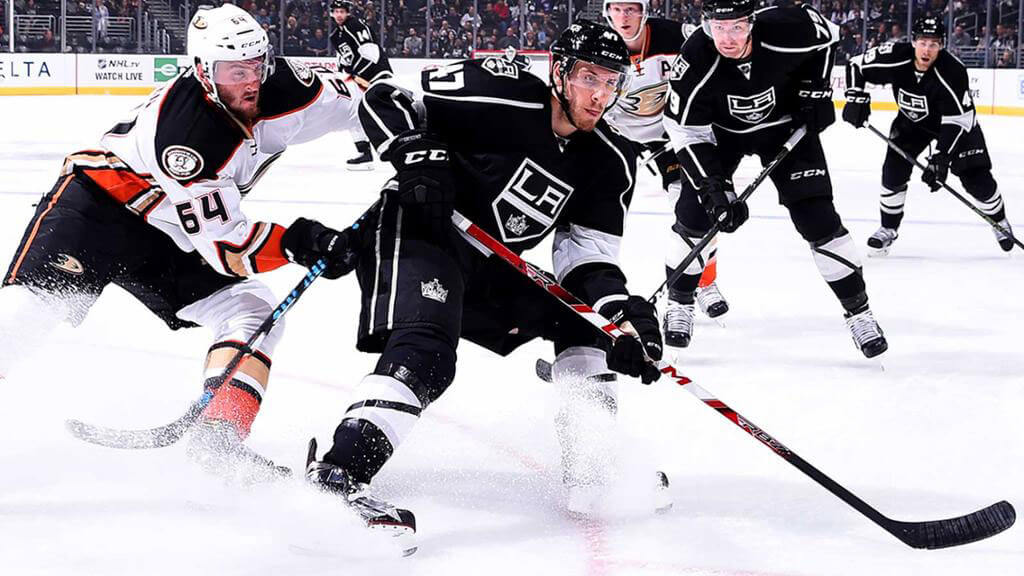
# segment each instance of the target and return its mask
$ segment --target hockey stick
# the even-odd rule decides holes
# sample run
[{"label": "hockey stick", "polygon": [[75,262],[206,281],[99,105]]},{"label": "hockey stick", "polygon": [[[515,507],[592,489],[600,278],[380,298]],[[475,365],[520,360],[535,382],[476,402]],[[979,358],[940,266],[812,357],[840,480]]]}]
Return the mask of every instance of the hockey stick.
[{"label": "hockey stick", "polygon": [[[737,199],[737,201],[746,201],[759,186],[792,150],[806,134],[806,126],[799,126],[786,141],[781,149],[776,155],[744,190]],[[648,299],[651,304],[655,303],[667,287],[675,283],[683,273],[688,265],[699,256],[701,252],[714,238],[720,231],[720,222],[715,222],[711,228],[691,250],[676,267],[671,274],[655,291]],[[616,323],[622,319],[618,315],[611,320]],[[720,219],[725,217],[724,213]]]},{"label": "hockey stick", "polygon": [[102,427],[72,419],[66,421],[67,428],[72,435],[81,440],[106,447],[122,449],[145,449],[166,447],[180,440],[198,419],[203,411],[213,398],[218,390],[235,375],[245,356],[253,354],[254,347],[269,333],[283,316],[306,290],[326,269],[326,262],[321,258],[307,272],[303,279],[261,324],[241,348],[237,350],[218,378],[214,386],[207,388],[199,399],[193,402],[182,416],[169,424],[149,429],[119,429]]},{"label": "hockey stick", "polygon": [[[967,515],[943,520],[916,522],[904,522],[888,518],[783,445],[768,434],[682,374],[672,365],[663,359],[654,363],[662,373],[752,436],[823,487],[901,541],[914,548],[936,549],[960,545],[990,537],[1011,527],[1015,521],[1015,510],[1009,502],[1002,501]],[[456,211],[452,222],[472,239],[471,243],[487,255],[495,254],[516,269],[613,340],[625,335],[616,324],[609,321],[571,294],[544,272],[523,259]]]},{"label": "hockey stick", "polygon": [[[1011,238],[1014,244],[1024,250],[1024,243],[1017,239],[1010,230],[1004,228],[944,181],[939,184],[947,191],[981,217],[991,226]],[[887,146],[908,162],[916,166],[923,171],[927,168],[926,166],[910,155],[901,148],[891,139],[872,125],[866,122],[865,126],[872,132],[887,143]]]}]

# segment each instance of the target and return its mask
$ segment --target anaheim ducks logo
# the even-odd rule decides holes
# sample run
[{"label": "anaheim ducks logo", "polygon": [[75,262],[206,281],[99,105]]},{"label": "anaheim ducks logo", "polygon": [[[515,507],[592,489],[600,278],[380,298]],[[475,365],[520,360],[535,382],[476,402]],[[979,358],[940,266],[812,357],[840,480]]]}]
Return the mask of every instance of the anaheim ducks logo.
[{"label": "anaheim ducks logo", "polygon": [[62,253],[56,255],[55,260],[49,263],[53,267],[76,276],[83,274],[85,269],[79,260],[69,255]]},{"label": "anaheim ducks logo", "polygon": [[645,117],[659,115],[667,102],[669,87],[667,81],[644,88],[639,89],[625,96],[621,101],[621,105],[623,109],[632,114]]}]

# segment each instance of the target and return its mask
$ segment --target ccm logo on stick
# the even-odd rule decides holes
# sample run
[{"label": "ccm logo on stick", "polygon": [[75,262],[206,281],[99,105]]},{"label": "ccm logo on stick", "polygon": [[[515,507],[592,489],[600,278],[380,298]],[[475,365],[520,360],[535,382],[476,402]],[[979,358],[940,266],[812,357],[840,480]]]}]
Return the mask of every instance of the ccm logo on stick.
[{"label": "ccm logo on stick", "polygon": [[820,176],[826,176],[826,169],[810,169],[807,170],[795,172],[791,174],[791,180],[796,180]]}]

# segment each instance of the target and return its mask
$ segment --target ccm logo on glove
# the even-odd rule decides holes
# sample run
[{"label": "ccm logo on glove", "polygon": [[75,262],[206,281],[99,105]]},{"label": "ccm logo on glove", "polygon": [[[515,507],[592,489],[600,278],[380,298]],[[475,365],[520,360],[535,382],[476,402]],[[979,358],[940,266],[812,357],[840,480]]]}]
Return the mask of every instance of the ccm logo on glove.
[{"label": "ccm logo on glove", "polygon": [[404,164],[409,165],[425,161],[439,162],[448,161],[448,155],[447,150],[439,149],[430,149],[428,150],[417,150],[406,154],[405,157]]}]

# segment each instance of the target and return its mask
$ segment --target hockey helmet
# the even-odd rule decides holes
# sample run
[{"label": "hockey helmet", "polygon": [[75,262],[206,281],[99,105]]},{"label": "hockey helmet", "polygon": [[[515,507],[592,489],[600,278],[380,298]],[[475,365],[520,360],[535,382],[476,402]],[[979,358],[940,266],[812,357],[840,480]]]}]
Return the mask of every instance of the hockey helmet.
[{"label": "hockey helmet", "polygon": [[755,10],[755,0],[704,0],[702,8],[702,17],[706,20],[730,20],[748,17],[752,17]]},{"label": "hockey helmet", "polygon": [[939,18],[932,16],[921,16],[916,19],[912,26],[912,37],[915,39],[922,37],[936,38],[940,40],[945,41],[947,33],[946,27],[943,21]]},{"label": "hockey helmet", "polygon": [[603,0],[603,6],[602,13],[608,25],[614,28],[609,12],[609,5],[620,3],[641,4],[641,21],[637,31],[631,38],[624,38],[627,42],[632,41],[639,37],[645,28],[646,23],[649,13],[649,0]]},{"label": "hockey helmet", "polygon": [[[558,99],[569,118],[571,123],[576,124],[569,112],[570,108],[565,92],[565,87],[569,84],[571,75],[577,63],[584,62],[596,65],[618,73],[613,97],[606,106],[606,110],[611,108],[626,89],[628,81],[631,62],[629,51],[622,37],[610,27],[580,18],[564,30],[550,48],[552,60],[550,70],[550,83]],[[556,74],[560,82],[555,83]]]},{"label": "hockey helmet", "polygon": [[353,13],[355,7],[353,3],[349,0],[332,0],[330,3],[330,10],[343,9],[350,13]]},{"label": "hockey helmet", "polygon": [[247,12],[233,4],[225,4],[216,8],[201,6],[190,22],[187,34],[187,53],[196,67],[202,69],[204,76],[210,80],[209,85],[203,84],[210,95],[216,102],[220,102],[217,92],[217,63],[222,62],[235,62],[258,59],[262,60],[258,70],[261,82],[265,81],[272,71],[272,61],[268,36],[256,20]]}]

